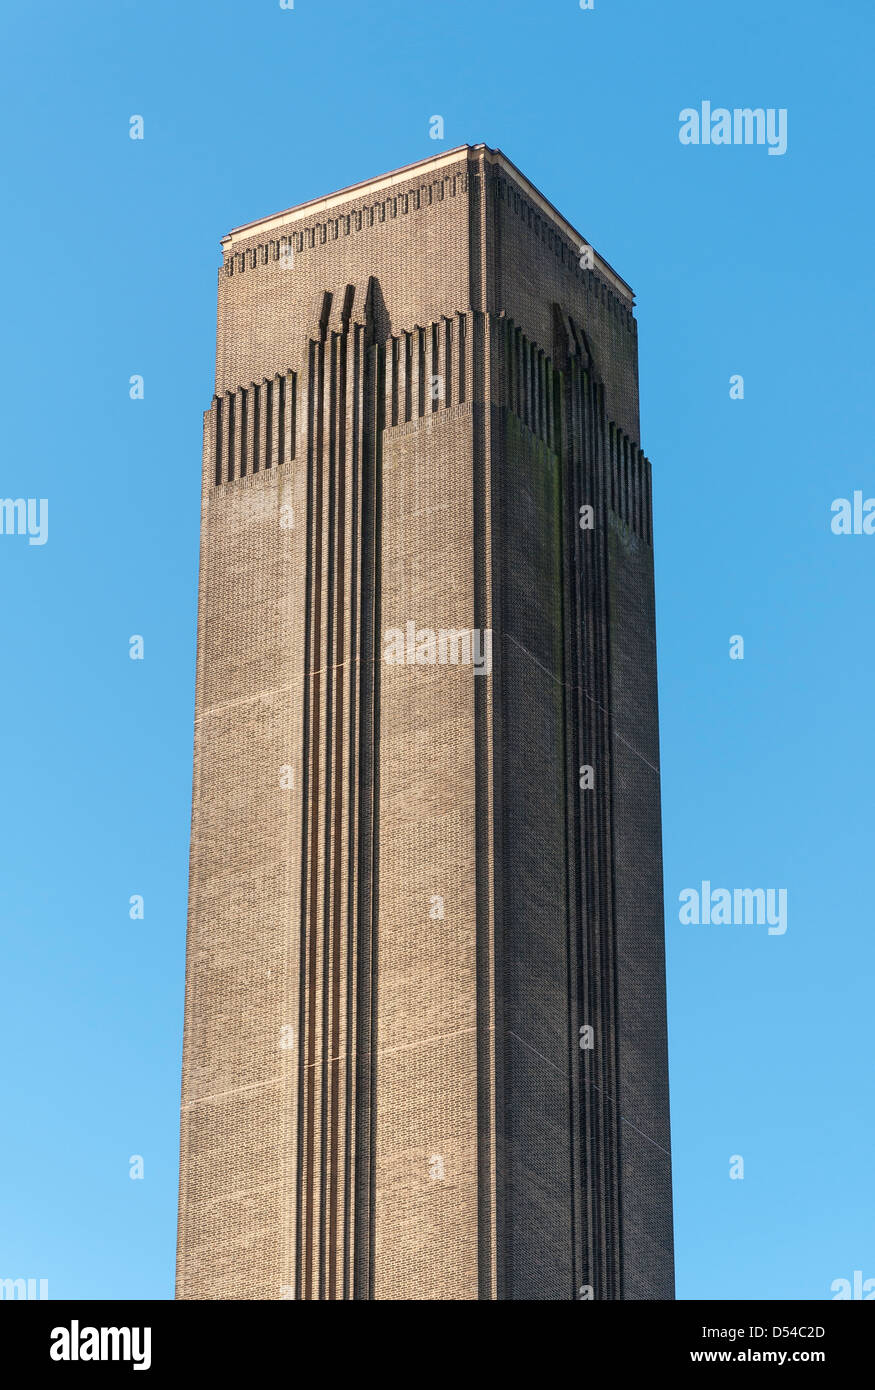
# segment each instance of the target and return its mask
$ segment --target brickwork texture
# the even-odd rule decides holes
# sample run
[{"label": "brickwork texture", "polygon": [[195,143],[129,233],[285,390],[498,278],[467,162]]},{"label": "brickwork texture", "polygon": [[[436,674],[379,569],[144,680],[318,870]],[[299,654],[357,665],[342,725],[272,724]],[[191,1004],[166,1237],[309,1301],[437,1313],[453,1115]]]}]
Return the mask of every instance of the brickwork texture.
[{"label": "brickwork texture", "polygon": [[184,1038],[177,1297],[186,1299],[599,1300],[674,1298],[650,467],[639,446],[636,324],[631,290],[499,151],[469,145],[236,230],[224,239],[219,281],[215,398],[205,414],[192,831]]}]

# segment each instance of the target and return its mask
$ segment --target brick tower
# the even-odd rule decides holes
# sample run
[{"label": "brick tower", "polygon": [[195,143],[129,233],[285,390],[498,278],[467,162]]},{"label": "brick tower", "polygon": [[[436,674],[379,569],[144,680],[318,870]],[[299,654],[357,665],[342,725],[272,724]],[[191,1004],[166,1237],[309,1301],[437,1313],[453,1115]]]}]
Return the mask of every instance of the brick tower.
[{"label": "brick tower", "polygon": [[468,145],[237,229],[224,239],[219,281],[216,389],[204,430],[195,753],[183,1075],[178,1297],[192,1299],[672,1299],[673,1278],[650,467],[639,446],[637,334],[631,289],[498,150]]}]

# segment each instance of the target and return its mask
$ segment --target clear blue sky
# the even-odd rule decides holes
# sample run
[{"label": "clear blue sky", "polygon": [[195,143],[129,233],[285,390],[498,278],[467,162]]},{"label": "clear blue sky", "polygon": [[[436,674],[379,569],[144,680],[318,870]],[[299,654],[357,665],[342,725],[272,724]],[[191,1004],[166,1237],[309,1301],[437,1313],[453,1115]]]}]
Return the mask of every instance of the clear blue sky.
[{"label": "clear blue sky", "polygon": [[[638,291],[643,440],[654,474],[678,1295],[682,1298],[828,1298],[834,1278],[874,1277],[872,1044],[873,704],[872,582],[875,537],[831,535],[831,500],[875,492],[872,446],[872,6],[865,1],[598,0],[588,13],[575,0],[299,1],[287,12],[274,0],[166,0],[15,6],[4,4],[3,426],[1,494],[50,499],[48,544],[0,537],[2,836],[0,1275],[49,1278],[51,1297],[172,1297],[193,707],[201,416],[212,395],[218,238],[236,225],[468,141],[500,146]],[[680,925],[678,892],[705,879],[724,887],[787,887],[789,930]],[[678,113],[701,103],[788,109],[788,149],[681,146]],[[130,635],[145,636],[145,661],[128,659]],[[428,139],[431,115],[445,117],[445,142]],[[144,1155],[145,1180],[129,1180],[130,1155]],[[145,140],[129,140],[130,115],[145,117]],[[128,399],[132,373],[145,377],[145,400]],[[729,400],[729,377],[744,375],[745,400]],[[127,915],[133,893],[145,895],[145,920]],[[745,1158],[744,1181],[729,1180],[731,1154]],[[731,635],[745,637],[744,661],[729,660]]]}]

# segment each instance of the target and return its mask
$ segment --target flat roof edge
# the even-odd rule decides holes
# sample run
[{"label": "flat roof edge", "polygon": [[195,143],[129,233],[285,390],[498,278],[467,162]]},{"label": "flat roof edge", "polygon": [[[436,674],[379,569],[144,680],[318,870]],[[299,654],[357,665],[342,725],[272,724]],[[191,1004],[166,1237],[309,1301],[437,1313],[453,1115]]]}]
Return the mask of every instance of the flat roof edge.
[{"label": "flat roof edge", "polygon": [[[409,164],[384,174],[354,183],[332,193],[309,200],[282,211],[234,227],[220,242],[224,252],[231,250],[237,242],[308,217],[318,209],[326,210],[344,203],[366,190],[379,191],[407,181],[416,170],[435,169],[454,163],[474,152],[483,152],[490,163],[500,165],[547,216],[562,229],[568,239],[583,247],[591,245],[501,150],[481,143],[476,145],[465,144]],[[620,294],[634,306],[635,294],[633,289],[593,247],[594,257],[598,269]]]}]

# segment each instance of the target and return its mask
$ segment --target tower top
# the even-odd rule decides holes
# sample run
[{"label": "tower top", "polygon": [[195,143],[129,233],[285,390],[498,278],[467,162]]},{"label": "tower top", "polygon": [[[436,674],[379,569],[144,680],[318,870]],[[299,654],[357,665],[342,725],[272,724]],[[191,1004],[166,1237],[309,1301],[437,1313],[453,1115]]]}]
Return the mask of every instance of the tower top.
[{"label": "tower top", "polygon": [[[473,145],[466,144],[388,172],[345,187],[332,193],[301,203],[283,211],[257,219],[233,228],[220,242],[225,255],[232,252],[238,243],[259,234],[270,232],[347,202],[367,192],[381,192],[409,180],[416,171],[435,171],[458,163],[462,157],[472,154],[482,155],[486,162],[501,169],[503,173],[519,186],[544,215],[571,241],[578,247],[590,244],[502,151],[481,143]],[[593,247],[594,266],[621,298],[627,301],[630,308],[634,305],[634,290]]]}]

